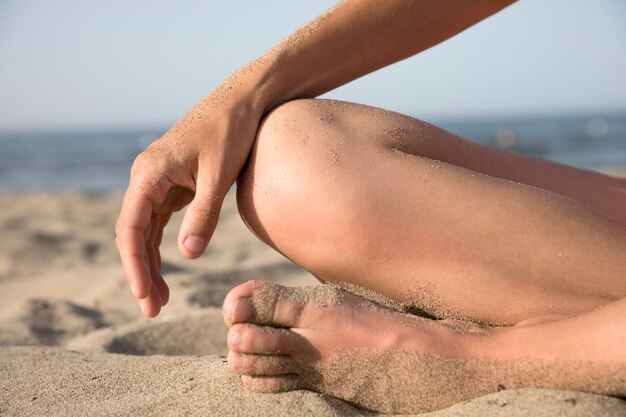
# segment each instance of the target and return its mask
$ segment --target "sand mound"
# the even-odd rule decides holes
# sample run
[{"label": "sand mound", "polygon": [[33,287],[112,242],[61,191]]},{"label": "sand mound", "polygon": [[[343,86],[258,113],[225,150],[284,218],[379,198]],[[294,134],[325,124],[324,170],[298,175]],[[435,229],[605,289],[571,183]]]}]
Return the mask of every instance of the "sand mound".
[{"label": "sand mound", "polygon": [[303,270],[293,263],[284,261],[265,265],[233,271],[207,273],[202,275],[197,279],[203,283],[203,288],[193,291],[188,298],[188,302],[192,305],[200,307],[217,307],[221,308],[224,298],[230,289],[239,284],[261,277],[265,281],[288,282],[294,281],[297,283],[303,274]]},{"label": "sand mound", "polygon": [[14,312],[0,322],[0,328],[4,329],[0,335],[0,345],[60,345],[71,338],[91,332],[106,325],[101,312],[66,300],[42,299],[29,299]]},{"label": "sand mound", "polygon": [[192,355],[196,356],[217,355],[225,356],[228,352],[226,344],[226,334],[228,329],[223,320],[221,310],[213,308],[194,312],[184,313],[166,320],[147,323],[143,320],[114,328],[108,328],[92,333],[87,336],[73,340],[66,345],[68,349],[86,352],[104,352],[143,356],[152,355],[164,355],[171,356]]}]

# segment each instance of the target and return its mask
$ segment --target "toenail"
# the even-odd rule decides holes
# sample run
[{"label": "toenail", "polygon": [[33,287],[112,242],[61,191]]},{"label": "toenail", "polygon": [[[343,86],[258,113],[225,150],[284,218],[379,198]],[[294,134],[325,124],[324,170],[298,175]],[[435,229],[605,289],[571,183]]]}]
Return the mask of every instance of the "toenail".
[{"label": "toenail", "polygon": [[252,320],[254,316],[254,312],[253,305],[250,299],[246,298],[240,298],[235,301],[231,314],[230,319],[231,323],[240,323],[247,322]]},{"label": "toenail", "polygon": [[236,330],[235,330],[230,338],[230,345],[234,347],[238,346],[241,341],[242,337],[240,331]]}]

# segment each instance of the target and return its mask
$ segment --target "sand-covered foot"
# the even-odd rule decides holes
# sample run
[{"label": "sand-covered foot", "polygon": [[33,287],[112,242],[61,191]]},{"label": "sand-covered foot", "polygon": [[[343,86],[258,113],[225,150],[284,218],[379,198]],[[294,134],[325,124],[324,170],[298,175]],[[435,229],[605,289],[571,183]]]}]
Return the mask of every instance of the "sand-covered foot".
[{"label": "sand-covered foot", "polygon": [[332,363],[333,359],[349,352],[377,352],[408,351],[435,354],[444,357],[463,357],[468,355],[468,343],[486,330],[474,325],[462,324],[457,327],[444,323],[397,312],[338,288],[329,285],[294,288],[261,282],[248,282],[233,289],[226,298],[224,304],[224,317],[230,328],[228,336],[229,364],[234,373],[239,374],[245,387],[256,391],[275,392],[303,388],[318,390],[338,396],[328,384],[331,380],[321,368]]},{"label": "sand-covered foot", "polygon": [[[319,360],[328,358],[337,352],[349,349],[362,348],[381,351],[394,350],[420,351],[453,357],[464,357],[468,355],[466,343],[470,340],[462,334],[480,334],[489,332],[476,325],[465,323],[451,324],[451,321],[435,321],[395,311],[336,287],[328,285],[304,287],[287,287],[273,283],[259,282],[248,282],[233,289],[227,296],[224,303],[224,317],[230,328],[228,338],[233,364],[243,363],[240,355],[250,354],[271,355],[286,355],[299,360]],[[240,371],[253,371],[239,367]]]},{"label": "sand-covered foot", "polygon": [[503,355],[492,341],[499,337],[498,330],[483,328],[473,324],[431,320],[398,312],[332,286],[293,288],[262,282],[248,282],[233,289],[224,301],[224,317],[230,328],[228,336],[229,364],[232,371],[240,375],[245,387],[254,391],[277,392],[298,389],[309,389],[343,399],[364,408],[387,413],[409,413],[429,411],[449,406],[455,403],[504,389],[526,387],[569,389],[623,396],[626,392],[626,366],[622,363],[598,363],[587,361],[548,359],[540,357],[520,357],[518,352]]}]

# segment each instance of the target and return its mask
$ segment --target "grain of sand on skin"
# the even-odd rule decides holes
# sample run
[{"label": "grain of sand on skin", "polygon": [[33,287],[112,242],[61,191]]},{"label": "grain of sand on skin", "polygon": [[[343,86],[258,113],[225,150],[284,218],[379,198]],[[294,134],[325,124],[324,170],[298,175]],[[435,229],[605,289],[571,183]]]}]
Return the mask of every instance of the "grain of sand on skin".
[{"label": "grain of sand on skin", "polygon": [[[293,265],[251,235],[239,218],[233,195],[227,197],[216,233],[206,256],[191,262],[177,253],[176,236],[181,217],[176,215],[167,230],[162,251],[167,278],[172,290],[171,302],[156,320],[143,319],[129,292],[115,249],[113,229],[121,201],[121,195],[45,194],[19,195],[4,194],[0,199],[0,312],[0,415],[126,415],[339,416],[379,415],[360,410],[345,402],[307,390],[265,395],[246,391],[225,363],[226,331],[219,306],[228,289],[250,279],[268,280],[287,285],[313,284],[314,280],[308,273]],[[612,397],[577,392],[532,389],[528,390],[507,390],[458,404],[428,416],[473,416],[496,415],[547,416],[621,416],[626,414],[626,402]]]},{"label": "grain of sand on skin", "polygon": [[[619,363],[594,364],[590,362],[530,359],[500,360],[471,360],[405,351],[387,351],[381,352],[368,349],[354,349],[336,352],[332,357],[310,360],[303,356],[294,356],[300,375],[285,381],[285,386],[312,389],[359,405],[364,408],[389,413],[415,413],[439,410],[457,403],[506,389],[517,388],[545,388],[568,389],[615,396],[626,396],[626,365]],[[273,307],[279,300],[286,299],[301,303],[313,303],[322,307],[341,303],[344,299],[340,288],[328,285],[291,288],[270,284],[256,286],[251,300],[254,309],[255,323],[270,324]],[[408,307],[373,292],[347,283],[343,288],[349,288],[372,301],[363,300],[362,305],[376,309],[394,309],[399,312],[406,311]]]}]

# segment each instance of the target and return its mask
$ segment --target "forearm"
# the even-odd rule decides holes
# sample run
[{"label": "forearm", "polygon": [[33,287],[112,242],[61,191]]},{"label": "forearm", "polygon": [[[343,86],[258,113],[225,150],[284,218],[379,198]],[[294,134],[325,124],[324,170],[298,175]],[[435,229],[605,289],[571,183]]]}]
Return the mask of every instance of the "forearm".
[{"label": "forearm", "polygon": [[231,88],[233,84],[247,86],[246,93],[264,113],[284,102],[297,98],[315,97],[376,70],[421,52],[453,36],[510,4],[514,0],[429,0],[419,1],[397,0],[348,0],[342,2],[300,29],[277,45],[261,57],[239,70],[227,83]]}]

